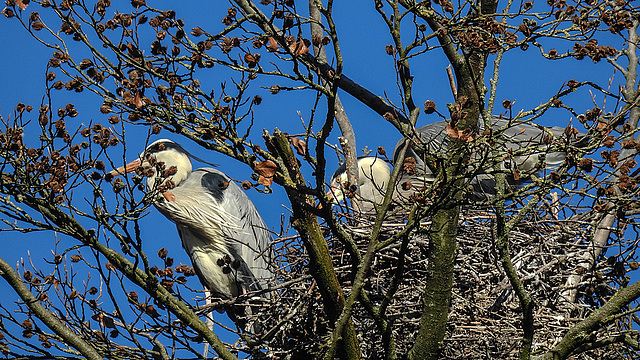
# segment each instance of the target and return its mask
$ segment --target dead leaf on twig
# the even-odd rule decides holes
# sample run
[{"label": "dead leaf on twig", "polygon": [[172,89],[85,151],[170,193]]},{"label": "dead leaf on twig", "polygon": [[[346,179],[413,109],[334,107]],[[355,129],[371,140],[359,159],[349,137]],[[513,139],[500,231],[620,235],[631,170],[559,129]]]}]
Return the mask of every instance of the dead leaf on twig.
[{"label": "dead leaf on twig", "polygon": [[29,1],[20,0],[16,0],[15,3],[21,10],[25,10],[28,6]]},{"label": "dead leaf on twig", "polygon": [[302,156],[306,156],[307,152],[307,146],[306,142],[298,137],[292,137],[290,140],[293,146],[296,150],[298,154]]},{"label": "dead leaf on twig", "polygon": [[410,175],[414,175],[417,173],[416,166],[416,162],[415,158],[409,156],[404,159],[403,165],[403,169],[406,174]]},{"label": "dead leaf on twig", "polygon": [[307,45],[305,40],[304,39],[299,41],[291,43],[289,46],[290,51],[296,55],[300,55],[309,53],[309,49]]},{"label": "dead leaf on twig", "polygon": [[278,44],[274,37],[269,37],[268,40],[268,45],[266,45],[267,50],[270,52],[277,52],[278,50]]},{"label": "dead leaf on twig", "polygon": [[449,122],[446,126],[446,132],[449,137],[458,139],[457,138],[459,137],[459,133],[456,127],[451,126],[451,125]]},{"label": "dead leaf on twig", "polygon": [[459,140],[463,142],[470,142],[474,140],[473,133],[470,129],[466,129],[461,132],[458,133],[459,137]]},{"label": "dead leaf on twig", "polygon": [[277,170],[277,166],[272,160],[266,160],[261,162],[255,166],[255,170],[260,176],[258,180],[258,184],[259,183],[266,186],[271,185],[273,181],[273,177]]},{"label": "dead leaf on twig", "polygon": [[144,106],[145,104],[141,95],[139,91],[136,91],[133,101],[134,106],[138,109]]}]

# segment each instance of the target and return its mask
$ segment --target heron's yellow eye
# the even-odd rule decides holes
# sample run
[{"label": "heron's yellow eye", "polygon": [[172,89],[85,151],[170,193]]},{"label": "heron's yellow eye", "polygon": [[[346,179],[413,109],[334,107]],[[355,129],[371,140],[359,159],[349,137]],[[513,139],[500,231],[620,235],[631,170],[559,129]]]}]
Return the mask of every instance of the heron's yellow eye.
[{"label": "heron's yellow eye", "polygon": [[339,176],[338,178],[335,179],[335,182],[339,184],[340,182],[341,184],[341,180]]}]

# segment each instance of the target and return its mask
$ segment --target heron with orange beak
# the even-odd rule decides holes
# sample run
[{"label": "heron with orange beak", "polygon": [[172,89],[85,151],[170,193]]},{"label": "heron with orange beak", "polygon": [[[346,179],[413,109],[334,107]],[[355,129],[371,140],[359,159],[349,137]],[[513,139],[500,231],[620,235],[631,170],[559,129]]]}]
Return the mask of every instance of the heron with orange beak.
[{"label": "heron with orange beak", "polygon": [[[146,192],[157,191],[163,196],[157,196],[154,206],[167,218],[175,223],[184,248],[190,258],[200,281],[214,296],[226,300],[232,299],[245,294],[262,290],[273,275],[270,269],[271,255],[271,235],[254,205],[242,189],[225,174],[215,168],[202,168],[192,171],[191,155],[178,144],[163,138],[149,145],[138,159],[112,172],[118,174],[137,172],[146,175]],[[229,316],[241,330],[246,331],[246,316],[251,313],[250,306],[234,305],[226,310]]]}]

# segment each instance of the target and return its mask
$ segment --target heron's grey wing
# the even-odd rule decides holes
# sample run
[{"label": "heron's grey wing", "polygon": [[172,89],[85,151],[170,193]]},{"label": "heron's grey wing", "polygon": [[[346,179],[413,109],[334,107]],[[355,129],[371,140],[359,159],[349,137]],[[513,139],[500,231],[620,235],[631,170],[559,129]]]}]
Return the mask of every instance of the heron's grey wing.
[{"label": "heron's grey wing", "polygon": [[246,269],[257,281],[250,288],[254,290],[261,288],[259,282],[264,282],[273,276],[269,266],[271,259],[271,236],[263,220],[254,205],[243,190],[234,182],[229,179],[226,175],[215,169],[205,168],[197,171],[205,171],[201,179],[202,186],[212,193],[219,201],[221,207],[237,221],[237,227],[241,230],[233,234],[232,243],[243,259]]},{"label": "heron's grey wing", "polygon": [[[476,198],[484,198],[486,193],[490,193],[495,192],[495,181],[492,175],[486,172],[491,170],[487,166],[491,163],[484,161],[490,153],[485,154],[479,149],[474,149],[473,154],[475,161],[472,166],[478,166],[479,168],[474,170],[473,168],[468,169],[477,175],[468,180],[468,184],[479,194]],[[430,152],[434,154],[442,154],[446,152],[451,140],[446,131],[447,121],[443,120],[420,127],[416,131]],[[416,154],[411,146],[407,151],[407,156],[413,156],[416,160],[416,175],[411,175],[403,174],[401,182],[409,181],[413,187],[418,188],[422,186],[426,186],[434,181],[435,177],[431,171],[421,158]],[[497,128],[507,126],[510,120],[498,117],[492,117],[493,128]],[[394,152],[394,161],[395,161],[400,149],[408,139],[402,138],[396,145]],[[511,130],[508,128],[509,133],[502,137],[507,139],[511,136],[518,135],[518,130]],[[478,125],[478,132],[481,133],[484,129],[484,124],[481,120]],[[515,147],[521,146],[511,142],[510,144]]]},{"label": "heron's grey wing", "polygon": [[[446,127],[449,122],[442,120],[421,127],[416,129],[416,132],[428,148],[429,151],[435,153],[446,150],[444,147],[446,146]],[[404,137],[398,141],[394,147],[393,158],[394,164],[399,155],[400,149],[409,140],[405,137]],[[410,146],[405,157],[414,157],[419,164],[423,164],[420,155],[419,157],[415,151]]]},{"label": "heron's grey wing", "polygon": [[[508,119],[496,119],[495,128],[508,126],[501,134],[505,142],[506,148],[510,151],[520,152],[514,158],[515,163],[520,171],[539,171],[545,169],[549,170],[554,169],[562,163],[566,157],[566,153],[562,151],[551,151],[549,145],[551,140],[560,138],[564,136],[564,128],[558,127],[551,127],[549,128],[525,122],[515,122]],[[541,168],[535,168],[542,163],[544,159],[544,166]],[[550,135],[554,139],[550,139],[549,139]]]},{"label": "heron's grey wing", "polygon": [[154,204],[163,215],[176,224],[184,249],[188,254],[201,282],[213,293],[222,298],[230,298],[242,293],[242,286],[235,276],[225,269],[220,260],[233,257],[234,249],[229,247],[227,239],[233,236],[232,234],[240,231],[233,216],[225,213],[221,207],[217,205],[217,200],[200,186],[200,175],[193,173],[177,187],[169,191],[174,195],[166,199],[162,197]]},{"label": "heron's grey wing", "polygon": [[[190,229],[208,240],[232,237],[243,230],[239,225],[239,219],[235,218],[233,214],[228,213],[220,204],[223,195],[222,191],[209,191],[202,186],[201,181],[203,173],[196,170],[179,186],[169,191],[174,194],[174,199],[170,201],[162,199],[154,205],[168,218],[174,222]],[[226,248],[225,244],[220,242],[214,242],[213,246],[222,251]]]},{"label": "heron's grey wing", "polygon": [[[417,128],[416,132],[420,137],[430,153],[436,154],[441,152],[446,151],[447,141],[446,127],[449,122],[442,120]],[[433,173],[425,163],[424,158],[418,155],[411,145],[407,150],[405,158],[410,157],[415,158],[415,167],[416,173],[413,175],[408,175],[403,170],[399,184],[406,182],[411,183],[414,188],[420,188],[426,186],[435,180]],[[394,147],[393,160],[395,165],[401,149],[409,139],[401,138]]]},{"label": "heron's grey wing", "polygon": [[[484,161],[491,158],[493,149],[484,146],[473,150],[472,161],[472,166],[477,166],[477,169],[470,169],[476,175],[469,179],[469,183],[478,194],[477,198],[484,198],[486,194],[495,193],[495,182],[493,174],[492,163],[499,161],[503,170],[508,169],[504,161],[511,158],[511,164],[517,167],[522,177],[517,181],[511,175],[507,179],[511,185],[516,185],[530,178],[527,174],[554,169],[562,163],[566,157],[566,153],[562,151],[551,151],[547,137],[552,134],[555,140],[564,136],[564,128],[558,127],[548,128],[525,122],[497,116],[491,116],[492,126],[495,135],[492,142],[498,146],[499,158],[492,161]],[[447,121],[440,121],[421,127],[416,130],[430,152],[437,154],[445,152],[450,140],[446,133]],[[412,176],[403,173],[402,182],[410,181],[414,186],[422,182],[426,184],[435,181],[433,174],[411,147],[407,150],[407,156],[415,157],[417,174]],[[583,134],[578,134],[571,140],[577,147],[589,140]],[[408,140],[404,137],[396,145],[394,152],[394,163],[397,158],[400,149]],[[485,128],[482,118],[478,125],[478,133],[483,133]]]}]

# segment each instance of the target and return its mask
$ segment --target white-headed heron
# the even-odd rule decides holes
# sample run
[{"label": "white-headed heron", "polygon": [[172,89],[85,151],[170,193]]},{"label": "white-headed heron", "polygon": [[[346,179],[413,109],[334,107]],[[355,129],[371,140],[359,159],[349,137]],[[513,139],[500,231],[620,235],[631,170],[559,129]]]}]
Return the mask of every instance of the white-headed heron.
[{"label": "white-headed heron", "polygon": [[[271,236],[255,206],[241,188],[225,174],[215,168],[201,168],[193,171],[189,153],[172,140],[161,139],[148,146],[140,158],[115,171],[120,173],[133,172],[143,173],[147,178],[147,192],[155,191],[158,195],[154,205],[164,216],[175,223],[184,247],[202,284],[216,297],[227,300],[252,291],[262,290],[267,281],[273,276],[269,266],[271,253]],[[237,305],[227,309],[228,316],[243,330],[247,330],[245,316],[250,313],[250,307]]]},{"label": "white-headed heron", "polygon": [[[360,195],[360,210],[365,211],[370,211],[374,209],[374,204],[378,205],[382,203],[387,185],[390,177],[390,167],[383,159],[374,157],[362,157],[358,159],[357,165],[359,170],[358,178]],[[334,173],[330,182],[330,189],[327,196],[336,203],[340,203],[346,198],[349,192],[356,192],[356,187],[352,184],[348,184],[346,167],[343,163]]]}]

